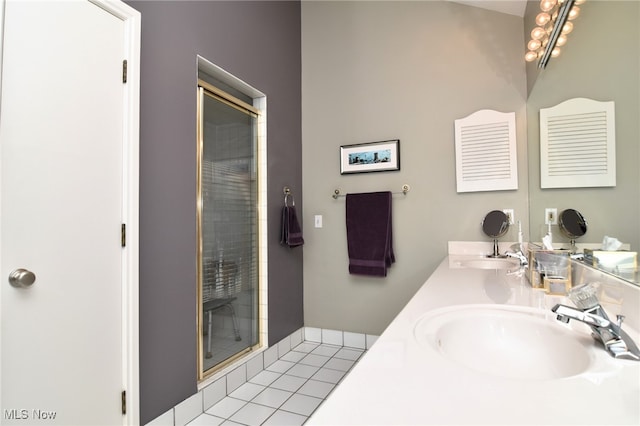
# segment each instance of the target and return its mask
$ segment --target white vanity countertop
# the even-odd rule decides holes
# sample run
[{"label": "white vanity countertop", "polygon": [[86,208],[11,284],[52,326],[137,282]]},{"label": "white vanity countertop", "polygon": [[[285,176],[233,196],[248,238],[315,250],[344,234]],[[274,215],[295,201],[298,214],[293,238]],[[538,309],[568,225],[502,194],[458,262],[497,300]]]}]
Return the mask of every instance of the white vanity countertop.
[{"label": "white vanity countertop", "polygon": [[[474,371],[445,358],[435,349],[418,342],[414,336],[415,323],[427,312],[452,305],[483,304],[515,305],[542,308],[555,317],[549,309],[557,303],[571,304],[564,297],[547,295],[531,288],[525,277],[509,274],[504,270],[465,269],[459,266],[459,260],[469,258],[468,254],[464,256],[451,255],[446,258],[343,381],[313,415],[306,425],[370,425],[533,424],[537,425],[598,424],[640,424],[640,362],[614,359],[591,339],[586,326],[582,325],[580,341],[588,346],[593,367],[587,372],[566,378],[551,380],[503,378]],[[619,309],[623,312],[631,306],[637,310],[640,289],[632,288],[631,293],[636,300],[631,303],[623,303]],[[622,325],[637,341],[639,324],[626,324]],[[614,318],[617,313],[606,310]]]}]

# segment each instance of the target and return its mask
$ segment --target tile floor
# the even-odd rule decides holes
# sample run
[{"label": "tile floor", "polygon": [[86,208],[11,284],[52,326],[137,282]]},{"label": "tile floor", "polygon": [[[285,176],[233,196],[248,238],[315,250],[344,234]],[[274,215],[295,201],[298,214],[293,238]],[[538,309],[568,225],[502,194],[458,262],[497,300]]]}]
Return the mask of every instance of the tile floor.
[{"label": "tile floor", "polygon": [[360,358],[365,351],[361,349],[304,341],[224,398],[189,423],[190,426],[245,425],[249,426],[258,425],[302,425]]}]

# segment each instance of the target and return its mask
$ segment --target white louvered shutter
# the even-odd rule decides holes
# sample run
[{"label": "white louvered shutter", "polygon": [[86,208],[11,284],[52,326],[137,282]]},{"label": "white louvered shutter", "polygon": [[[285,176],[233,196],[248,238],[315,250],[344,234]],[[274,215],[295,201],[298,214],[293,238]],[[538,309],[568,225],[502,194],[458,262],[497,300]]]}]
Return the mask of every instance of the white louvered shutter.
[{"label": "white louvered shutter", "polygon": [[465,192],[511,190],[518,188],[517,169],[517,161],[515,129],[515,113],[505,113],[489,110],[480,110],[464,118],[455,121],[456,176],[457,180],[457,192]]},{"label": "white louvered shutter", "polygon": [[591,187],[608,187],[616,185],[615,137],[615,111],[614,102],[600,102],[584,98],[574,98],[552,107],[540,110],[541,187],[546,188]]}]

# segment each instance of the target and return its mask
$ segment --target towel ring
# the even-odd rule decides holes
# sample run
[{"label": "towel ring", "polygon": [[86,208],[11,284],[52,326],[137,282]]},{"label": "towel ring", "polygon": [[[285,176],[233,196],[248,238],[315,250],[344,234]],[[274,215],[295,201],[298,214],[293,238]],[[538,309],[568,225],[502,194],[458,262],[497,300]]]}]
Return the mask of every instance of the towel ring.
[{"label": "towel ring", "polygon": [[292,202],[292,206],[295,206],[295,200],[291,192],[290,188],[289,188],[285,186],[283,189],[284,197],[284,206],[287,207],[288,207],[288,198],[291,197]]}]

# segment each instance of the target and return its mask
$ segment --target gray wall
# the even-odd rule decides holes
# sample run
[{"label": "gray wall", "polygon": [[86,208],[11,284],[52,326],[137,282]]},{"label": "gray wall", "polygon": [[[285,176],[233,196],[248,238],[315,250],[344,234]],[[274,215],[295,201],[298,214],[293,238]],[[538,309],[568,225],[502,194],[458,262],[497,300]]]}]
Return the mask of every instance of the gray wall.
[{"label": "gray wall", "polygon": [[[514,208],[516,220],[521,220],[526,236],[528,223],[526,141],[526,91],[522,18],[449,2],[424,1],[420,2],[302,2],[302,43],[304,228],[307,243],[304,252],[304,306],[305,326],[320,327],[379,334],[425,281],[446,255],[448,240],[488,240],[481,231],[480,223],[486,213],[493,209]],[[516,112],[519,190],[457,194],[456,188],[454,141],[454,121],[481,109]],[[336,187],[345,193],[387,190],[399,191],[405,182],[412,187],[407,197],[394,195],[393,208],[394,246],[397,260],[385,279],[349,275],[345,225],[345,200],[330,197]],[[401,171],[341,176],[339,166],[340,145],[384,140],[398,138],[401,142]],[[324,215],[324,228],[313,228],[313,215]],[[517,227],[513,227],[503,240],[517,240]]]},{"label": "gray wall", "polygon": [[[605,235],[615,237],[631,245],[632,250],[640,249],[640,119],[640,1],[588,1],[582,5],[580,15],[575,21],[574,29],[568,36],[568,41],[557,59],[551,59],[546,69],[538,75],[528,101],[529,145],[530,195],[531,241],[540,241],[546,230],[544,223],[544,208],[557,208],[559,212],[568,208],[575,208],[584,215],[589,225],[587,234],[577,241],[587,243],[600,243]],[[540,189],[539,109],[548,108],[575,97],[583,97],[601,101],[615,101],[616,161],[616,187]],[[529,4],[527,10],[528,16],[525,22],[531,29],[536,4]],[[553,242],[568,241],[556,227],[552,226]]]},{"label": "gray wall", "polygon": [[301,115],[300,2],[278,2],[128,1],[142,16],[140,214],[140,356],[141,422],[146,423],[196,392],[196,248],[195,219],[196,197],[196,54],[203,56],[266,94],[268,105],[268,172],[269,296],[269,339],[271,345],[303,325],[302,306],[302,249],[289,250],[279,246],[279,211],[282,204],[282,187],[286,185],[293,189],[298,206],[302,207],[301,158]]}]

